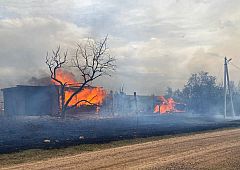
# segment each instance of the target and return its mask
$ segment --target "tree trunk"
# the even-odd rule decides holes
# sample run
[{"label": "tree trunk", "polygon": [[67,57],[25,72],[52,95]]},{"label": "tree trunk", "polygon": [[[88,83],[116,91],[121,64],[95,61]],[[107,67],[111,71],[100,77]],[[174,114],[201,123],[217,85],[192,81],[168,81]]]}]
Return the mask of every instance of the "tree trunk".
[{"label": "tree trunk", "polygon": [[65,86],[63,86],[62,85],[60,94],[61,98],[61,113],[60,114],[62,118],[65,118],[66,109],[65,102]]},{"label": "tree trunk", "polygon": [[64,105],[62,109],[61,114],[62,119],[65,119],[66,117],[66,106]]}]

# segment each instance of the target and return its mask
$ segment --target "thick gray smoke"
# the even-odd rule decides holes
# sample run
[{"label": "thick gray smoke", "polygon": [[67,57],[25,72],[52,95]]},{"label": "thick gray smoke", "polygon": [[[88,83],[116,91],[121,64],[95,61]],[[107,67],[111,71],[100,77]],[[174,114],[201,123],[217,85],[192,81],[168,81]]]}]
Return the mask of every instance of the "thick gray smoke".
[{"label": "thick gray smoke", "polygon": [[[41,73],[47,74],[48,72],[45,62],[46,51],[50,51],[60,45],[65,49],[73,47],[84,38],[90,37],[98,39],[108,34],[109,38],[109,45],[112,55],[116,56],[118,68],[111,78],[107,77],[95,83],[113,90],[117,90],[124,84],[128,93],[132,93],[136,91],[140,94],[162,94],[167,86],[178,88],[183,86],[190,73],[202,70],[208,71],[215,76],[221,81],[222,73],[222,60],[225,55],[231,57],[235,64],[239,65],[238,52],[239,37],[238,22],[239,11],[240,2],[236,1],[229,3],[223,0],[204,1],[198,0],[188,1],[178,0],[154,1],[148,2],[141,0],[132,2],[126,1],[119,2],[106,0],[96,1],[98,0],[88,1],[71,0],[55,1],[48,0],[43,2],[31,1],[13,1],[0,2],[0,43],[1,47],[0,54],[1,59],[0,68],[0,87],[12,86],[16,84],[24,84],[32,77],[40,77]],[[238,81],[239,77],[236,69],[230,67],[231,79]]]}]

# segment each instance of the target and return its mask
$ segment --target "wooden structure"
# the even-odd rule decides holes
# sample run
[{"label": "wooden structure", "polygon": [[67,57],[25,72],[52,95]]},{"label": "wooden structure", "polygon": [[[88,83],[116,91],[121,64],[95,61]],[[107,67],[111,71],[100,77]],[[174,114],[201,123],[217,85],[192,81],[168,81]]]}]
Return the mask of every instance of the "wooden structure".
[{"label": "wooden structure", "polygon": [[133,95],[128,95],[122,92],[118,93],[119,92],[114,93],[111,91],[106,98],[100,110],[103,114],[108,114],[108,113],[113,115],[127,115],[146,114],[153,113],[154,107],[157,102],[157,96],[138,96],[135,91]]},{"label": "wooden structure", "polygon": [[3,93],[4,103],[4,114],[9,116],[14,115],[26,115],[31,116],[38,115],[50,115],[55,114],[58,112],[59,104],[58,100],[58,96],[56,92],[56,86],[27,86],[17,85],[19,86],[8,88],[2,89]]}]

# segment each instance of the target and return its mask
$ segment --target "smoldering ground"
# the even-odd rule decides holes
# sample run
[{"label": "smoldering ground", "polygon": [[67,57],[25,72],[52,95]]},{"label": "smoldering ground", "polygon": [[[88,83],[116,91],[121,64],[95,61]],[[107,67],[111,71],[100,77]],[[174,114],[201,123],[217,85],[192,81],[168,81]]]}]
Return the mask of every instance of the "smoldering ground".
[{"label": "smoldering ground", "polygon": [[145,116],[116,118],[108,119],[110,118],[100,119],[71,119],[63,120],[51,117],[25,117],[1,118],[0,134],[1,138],[0,152],[3,153],[33,148],[55,148],[84,143],[99,143],[117,140],[141,137],[146,137],[164,135],[169,135],[206,130],[210,130],[225,127],[236,127],[240,126],[239,121],[235,122],[229,122],[206,118],[207,117],[197,118],[192,118],[182,115],[174,115],[160,116],[154,115],[156,116]]}]

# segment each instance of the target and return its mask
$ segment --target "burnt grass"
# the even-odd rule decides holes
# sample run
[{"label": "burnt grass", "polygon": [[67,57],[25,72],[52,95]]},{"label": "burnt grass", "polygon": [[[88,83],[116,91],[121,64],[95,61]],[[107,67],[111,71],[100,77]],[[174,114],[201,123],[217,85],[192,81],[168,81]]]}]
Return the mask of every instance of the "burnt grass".
[{"label": "burnt grass", "polygon": [[14,117],[0,117],[0,153],[7,153],[16,152],[29,149],[53,149],[64,148],[70,146],[74,146],[82,144],[98,144],[109,143],[113,141],[123,140],[127,139],[144,138],[158,136],[174,135],[179,134],[213,130],[223,128],[240,127],[240,121],[237,120],[233,121],[228,121],[221,119],[216,119],[212,117],[196,116],[192,117],[181,114],[159,115],[152,115],[124,117],[104,118],[67,118],[63,120],[59,118],[51,117],[47,116],[43,117],[32,117],[28,116]]}]

